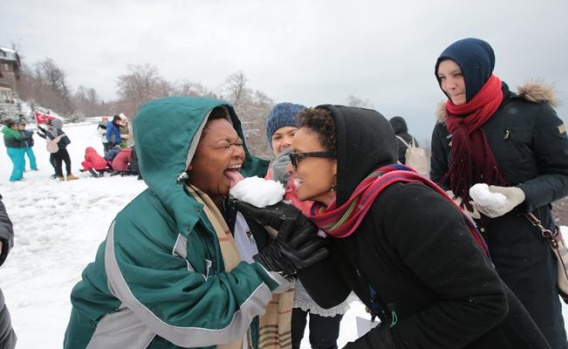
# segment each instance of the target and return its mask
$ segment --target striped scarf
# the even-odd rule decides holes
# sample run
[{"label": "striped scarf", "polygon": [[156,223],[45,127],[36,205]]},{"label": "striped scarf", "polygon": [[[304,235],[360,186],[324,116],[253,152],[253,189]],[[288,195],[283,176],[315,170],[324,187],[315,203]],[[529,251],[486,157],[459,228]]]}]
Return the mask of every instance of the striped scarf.
[{"label": "striped scarf", "polygon": [[[375,170],[358,185],[348,200],[342,205],[338,207],[335,199],[326,207],[319,203],[315,202],[311,209],[310,218],[315,224],[329,235],[336,238],[345,238],[354,233],[368,212],[374,201],[383,190],[390,185],[397,182],[420,183],[427,185],[456,206],[452,199],[438,186],[433,182],[419,174],[407,166],[399,164],[393,164],[381,167]],[[485,253],[487,253],[487,247],[484,240],[472,221],[464,215],[464,219],[474,239],[480,246]]]},{"label": "striped scarf", "polygon": [[[259,349],[291,349],[291,319],[293,304],[294,292],[293,290],[278,294],[273,294],[271,301],[266,306],[266,313],[260,317],[259,332]],[[193,185],[188,185],[187,188],[190,194],[200,203],[204,205],[204,212],[213,226],[219,242],[222,257],[226,271],[230,271],[241,262],[241,258],[235,243],[231,232],[223,216],[215,204],[209,196]],[[247,332],[247,336],[227,344],[216,345],[218,349],[242,349],[244,343],[248,343],[248,349],[253,347],[250,328]]]}]

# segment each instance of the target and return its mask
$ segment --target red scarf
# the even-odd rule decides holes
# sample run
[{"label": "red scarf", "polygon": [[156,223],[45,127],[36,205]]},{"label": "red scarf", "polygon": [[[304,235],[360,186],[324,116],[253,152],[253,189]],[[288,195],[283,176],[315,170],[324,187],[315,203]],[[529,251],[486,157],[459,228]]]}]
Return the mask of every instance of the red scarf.
[{"label": "red scarf", "polygon": [[[433,182],[406,166],[398,164],[394,164],[381,167],[375,170],[358,185],[348,200],[342,205],[337,208],[335,199],[326,207],[318,202],[314,202],[309,217],[315,224],[329,235],[336,238],[345,238],[354,233],[364,218],[378,195],[387,187],[396,182],[403,182],[422,183],[433,189],[449,201],[453,202],[442,189]],[[486,254],[487,252],[487,247],[482,237],[471,220],[464,215],[464,219],[474,239],[481,247]]]},{"label": "red scarf", "polygon": [[477,183],[487,183],[493,185],[506,185],[506,181],[503,176],[488,143],[484,132],[481,128],[494,114],[502,103],[503,97],[501,80],[493,74],[472,100],[462,105],[454,105],[449,99],[446,103],[447,120],[446,125],[452,136],[451,141],[451,149],[452,161],[448,173],[442,178],[443,183],[449,175],[450,181],[450,186],[454,194],[462,198],[462,205],[471,210],[471,198],[469,194],[469,188]]}]

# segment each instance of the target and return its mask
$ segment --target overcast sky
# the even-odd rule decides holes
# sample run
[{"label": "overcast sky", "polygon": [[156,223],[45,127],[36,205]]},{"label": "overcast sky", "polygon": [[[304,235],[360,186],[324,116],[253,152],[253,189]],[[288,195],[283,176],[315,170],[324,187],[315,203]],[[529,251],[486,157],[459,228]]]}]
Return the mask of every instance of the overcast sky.
[{"label": "overcast sky", "polygon": [[434,77],[434,63],[443,49],[456,40],[467,37],[477,37],[489,41],[496,53],[496,74],[513,89],[527,80],[538,79],[555,86],[561,105],[556,109],[563,120],[568,121],[568,0],[519,0],[515,1],[483,0],[470,1],[448,0],[377,1],[373,0],[294,0],[290,1],[232,0],[167,0],[159,2],[152,0],[19,0],[3,1],[0,13],[0,46],[11,47],[14,42],[28,65],[49,57],[63,70],[73,91],[80,85],[95,89],[103,99],[115,99],[116,77],[128,72],[128,65],[149,64],[156,67],[162,77],[171,82],[187,79],[215,90],[231,74],[242,71],[248,79],[248,87],[263,92],[277,102],[290,101],[312,106],[325,103],[345,104],[348,96],[352,95],[368,101],[387,118],[397,115],[406,117],[411,132],[420,139],[429,139],[435,120],[435,107],[444,97]]}]

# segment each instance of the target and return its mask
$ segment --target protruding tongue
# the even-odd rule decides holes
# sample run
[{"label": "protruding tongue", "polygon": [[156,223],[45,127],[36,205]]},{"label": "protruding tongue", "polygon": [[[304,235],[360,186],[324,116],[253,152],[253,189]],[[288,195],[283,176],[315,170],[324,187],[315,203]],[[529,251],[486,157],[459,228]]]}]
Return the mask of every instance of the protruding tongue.
[{"label": "protruding tongue", "polygon": [[225,175],[229,178],[230,182],[230,188],[232,188],[240,181],[244,179],[243,175],[240,172],[236,171],[225,171]]}]

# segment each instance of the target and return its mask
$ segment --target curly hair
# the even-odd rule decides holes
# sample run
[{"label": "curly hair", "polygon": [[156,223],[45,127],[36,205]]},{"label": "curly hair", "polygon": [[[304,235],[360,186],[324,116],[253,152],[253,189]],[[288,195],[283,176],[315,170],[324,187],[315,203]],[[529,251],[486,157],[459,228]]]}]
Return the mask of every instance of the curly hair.
[{"label": "curly hair", "polygon": [[319,141],[326,150],[336,152],[336,145],[337,131],[335,121],[330,111],[322,108],[307,108],[300,112],[297,116],[298,127],[305,127],[316,133]]}]

